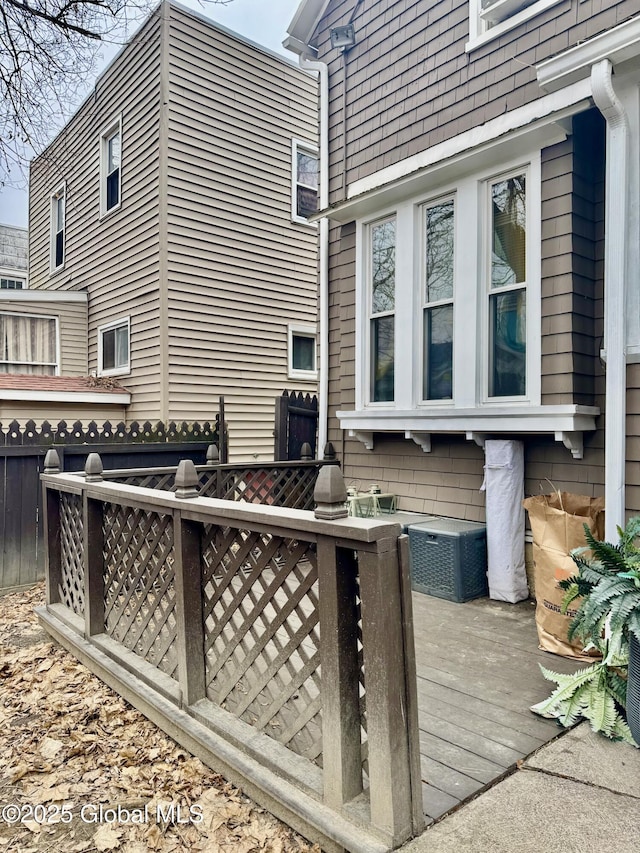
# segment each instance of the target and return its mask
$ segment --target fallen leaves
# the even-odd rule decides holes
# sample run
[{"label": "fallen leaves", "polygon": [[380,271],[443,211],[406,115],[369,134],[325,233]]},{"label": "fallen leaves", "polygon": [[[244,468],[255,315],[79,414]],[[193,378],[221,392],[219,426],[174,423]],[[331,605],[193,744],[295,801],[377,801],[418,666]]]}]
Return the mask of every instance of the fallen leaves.
[{"label": "fallen leaves", "polygon": [[[22,821],[12,824],[0,821],[0,849],[22,853],[84,853],[115,850],[127,853],[201,851],[205,853],[319,853],[319,848],[309,844],[180,747],[120,698],[40,629],[32,609],[43,601],[43,586],[0,598],[0,751],[4,758],[0,778],[0,808],[12,803],[21,809]],[[147,816],[145,820],[119,822],[106,819],[118,813]]]}]

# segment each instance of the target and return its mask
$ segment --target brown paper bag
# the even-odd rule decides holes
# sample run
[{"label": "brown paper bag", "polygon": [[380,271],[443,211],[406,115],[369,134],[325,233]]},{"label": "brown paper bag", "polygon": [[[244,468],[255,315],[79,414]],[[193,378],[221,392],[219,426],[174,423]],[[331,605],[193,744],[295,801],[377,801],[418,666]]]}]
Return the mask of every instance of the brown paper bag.
[{"label": "brown paper bag", "polygon": [[534,580],[536,600],[536,622],[540,648],[559,655],[586,660],[593,660],[594,655],[584,654],[582,650],[583,644],[578,640],[568,642],[567,631],[581,600],[575,600],[566,615],[560,611],[565,592],[558,586],[558,581],[574,575],[578,570],[570,555],[571,550],[585,545],[584,526],[585,522],[597,540],[604,538],[604,499],[577,495],[564,492],[556,492],[552,494],[531,497],[524,500],[523,505],[528,511],[533,537]]}]

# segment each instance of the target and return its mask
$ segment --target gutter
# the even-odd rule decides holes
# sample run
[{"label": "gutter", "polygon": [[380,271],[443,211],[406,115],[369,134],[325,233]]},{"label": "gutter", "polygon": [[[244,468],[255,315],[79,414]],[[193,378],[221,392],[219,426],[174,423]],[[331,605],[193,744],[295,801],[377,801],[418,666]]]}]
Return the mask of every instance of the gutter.
[{"label": "gutter", "polygon": [[[328,385],[329,357],[328,353],[329,343],[329,278],[328,274],[329,236],[329,219],[324,215],[319,221],[319,336],[320,354],[318,388],[318,444],[317,457],[323,452],[328,436]],[[308,59],[306,52],[299,56],[300,67],[305,70],[318,72],[320,83],[320,170],[319,205],[321,211],[328,207],[329,189],[328,103],[328,67],[324,62]]]},{"label": "gutter", "polygon": [[625,526],[626,392],[625,305],[625,287],[628,249],[629,121],[625,110],[614,89],[612,79],[612,62],[603,58],[591,67],[592,98],[607,122],[606,192],[605,205],[606,239],[605,250],[605,339],[606,353],[605,478],[605,535],[608,542],[617,541],[617,525]]}]

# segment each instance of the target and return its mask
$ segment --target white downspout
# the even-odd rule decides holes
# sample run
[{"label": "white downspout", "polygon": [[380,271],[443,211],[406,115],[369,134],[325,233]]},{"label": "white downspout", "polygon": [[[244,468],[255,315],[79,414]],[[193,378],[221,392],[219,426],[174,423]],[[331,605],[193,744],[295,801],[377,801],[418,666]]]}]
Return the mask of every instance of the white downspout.
[{"label": "white downspout", "polygon": [[[328,355],[329,337],[328,331],[329,311],[328,277],[329,229],[329,221],[327,217],[322,217],[319,222],[319,347],[320,351],[318,391],[319,414],[318,419],[318,447],[316,455],[320,458],[327,441],[328,429],[328,381],[329,359]],[[326,64],[320,61],[307,59],[306,55],[300,55],[299,62],[301,69],[319,72],[320,88],[320,168],[319,207],[321,211],[327,208],[329,201],[328,138],[328,69]]]},{"label": "white downspout", "polygon": [[607,121],[605,215],[605,286],[604,293],[606,372],[605,457],[605,534],[607,541],[617,542],[617,525],[625,526],[626,391],[625,305],[625,288],[627,268],[628,188],[628,152],[629,122],[624,108],[616,94],[612,82],[612,64],[607,58],[591,66],[591,82],[594,102]]}]

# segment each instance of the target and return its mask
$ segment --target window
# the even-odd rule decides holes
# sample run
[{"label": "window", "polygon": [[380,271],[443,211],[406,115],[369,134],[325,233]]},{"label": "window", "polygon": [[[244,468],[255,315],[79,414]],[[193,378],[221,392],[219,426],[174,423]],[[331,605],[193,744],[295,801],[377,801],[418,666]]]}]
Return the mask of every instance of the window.
[{"label": "window", "polygon": [[318,210],[318,153],[316,147],[307,143],[293,140],[292,147],[293,158],[292,165],[293,182],[292,193],[292,217],[294,221],[307,222],[308,218]]},{"label": "window", "polygon": [[25,287],[26,280],[21,278],[5,277],[0,277],[0,289],[14,290],[21,289]]},{"label": "window", "polygon": [[130,323],[129,318],[123,318],[98,328],[98,374],[103,376],[114,375],[121,375],[129,373],[130,367]]},{"label": "window", "polygon": [[561,0],[469,0],[470,16],[470,38],[466,47],[468,51],[498,36],[502,33],[528,20],[561,2]]},{"label": "window", "polygon": [[371,289],[370,294],[370,357],[371,371],[370,394],[371,402],[389,402],[394,400],[395,330],[395,321],[394,317],[395,299],[396,247],[395,241],[396,223],[394,218],[370,226],[370,253],[369,257]]},{"label": "window", "polygon": [[526,395],[526,291],[527,269],[526,206],[526,174],[520,174],[490,184],[490,220],[489,323],[489,387],[488,392],[490,397],[517,397]]},{"label": "window", "polygon": [[63,185],[51,195],[51,211],[50,215],[51,225],[51,246],[50,265],[52,273],[64,267],[65,259],[65,251],[66,187]]},{"label": "window", "polygon": [[290,378],[297,378],[307,380],[314,380],[317,376],[316,347],[316,329],[315,325],[290,324],[288,328],[288,361],[289,367],[288,374]]},{"label": "window", "polygon": [[[463,174],[450,184],[437,186],[429,193],[406,198],[384,210],[384,216],[356,221],[356,238],[355,411],[360,414],[353,421],[344,416],[349,428],[366,434],[368,422],[389,430],[392,423],[404,430],[418,430],[423,419],[436,418],[440,424],[460,410],[472,419],[493,409],[504,411],[504,406],[541,406],[541,308],[540,297],[541,203],[540,150],[529,151],[526,162],[515,160],[505,163],[507,169]],[[415,418],[410,428],[403,425],[410,411]]]},{"label": "window", "polygon": [[452,199],[424,207],[423,231],[425,242],[424,260],[423,321],[423,400],[451,399],[453,395],[453,306],[454,284],[454,203]]},{"label": "window", "polygon": [[101,137],[101,216],[120,207],[121,198],[121,122],[119,118]]},{"label": "window", "polygon": [[0,313],[0,372],[5,373],[33,374],[56,375],[58,360],[58,337],[57,318],[31,315]]}]

